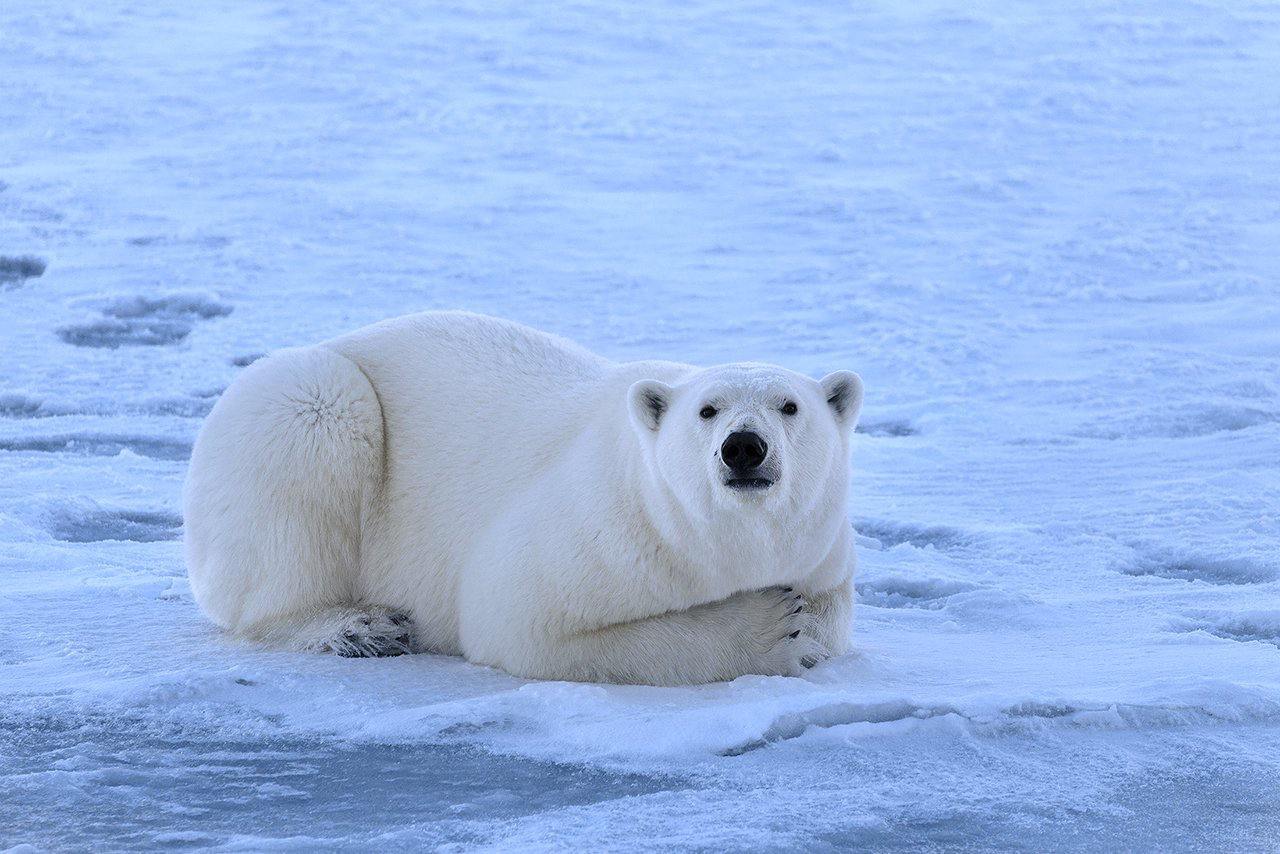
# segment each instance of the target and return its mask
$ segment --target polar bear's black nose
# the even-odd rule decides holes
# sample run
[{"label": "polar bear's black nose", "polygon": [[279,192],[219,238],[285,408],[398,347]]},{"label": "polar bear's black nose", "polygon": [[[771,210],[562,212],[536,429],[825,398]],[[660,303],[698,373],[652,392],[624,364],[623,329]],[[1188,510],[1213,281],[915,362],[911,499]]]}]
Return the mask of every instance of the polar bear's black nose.
[{"label": "polar bear's black nose", "polygon": [[721,447],[721,459],[731,469],[736,472],[744,472],[755,468],[763,462],[768,452],[768,445],[757,433],[746,431],[736,431],[727,437]]}]

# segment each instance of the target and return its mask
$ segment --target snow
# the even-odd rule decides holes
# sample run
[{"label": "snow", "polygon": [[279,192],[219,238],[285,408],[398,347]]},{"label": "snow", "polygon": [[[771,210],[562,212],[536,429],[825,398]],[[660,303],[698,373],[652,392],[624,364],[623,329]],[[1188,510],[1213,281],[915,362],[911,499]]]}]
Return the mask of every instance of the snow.
[{"label": "snow", "polygon": [[[1280,11],[1266,3],[652,3],[292,3],[246,0],[185,4],[10,0],[0,7],[0,773],[0,848],[483,849],[1276,850],[1280,834],[1280,112]],[[565,335],[615,359],[768,360],[812,374],[852,367],[868,386],[851,492],[860,556],[853,654],[820,665],[807,680],[768,678],[676,689],[525,682],[441,656],[356,661],[264,651],[223,640],[197,614],[181,566],[179,495],[191,439],[218,393],[256,356],[408,311],[449,306],[493,313]]]}]

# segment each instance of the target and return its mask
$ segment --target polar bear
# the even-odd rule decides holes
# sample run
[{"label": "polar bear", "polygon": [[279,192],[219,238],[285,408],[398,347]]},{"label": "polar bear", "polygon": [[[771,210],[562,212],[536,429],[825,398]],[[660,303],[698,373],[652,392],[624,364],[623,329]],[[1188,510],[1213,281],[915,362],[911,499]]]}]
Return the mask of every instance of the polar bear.
[{"label": "polar bear", "polygon": [[863,385],[857,374],[842,370],[817,381],[768,364],[736,364],[704,369],[670,362],[613,363],[563,339],[503,320],[462,312],[425,312],[383,322],[314,346],[277,352],[247,368],[218,400],[198,435],[184,491],[185,551],[192,590],[203,613],[235,636],[288,648],[367,656],[422,651],[456,655],[529,678],[668,685],[729,680],[745,674],[797,675],[820,658],[844,652],[851,618],[852,531],[846,512],[851,435],[861,406]]}]

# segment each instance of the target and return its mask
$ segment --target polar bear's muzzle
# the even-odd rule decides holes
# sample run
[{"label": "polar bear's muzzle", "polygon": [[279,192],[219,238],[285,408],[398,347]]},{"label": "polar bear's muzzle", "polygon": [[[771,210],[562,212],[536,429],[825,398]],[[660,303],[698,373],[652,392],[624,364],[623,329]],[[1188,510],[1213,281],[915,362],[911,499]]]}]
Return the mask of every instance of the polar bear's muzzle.
[{"label": "polar bear's muzzle", "polygon": [[772,486],[778,475],[775,461],[770,459],[768,443],[758,434],[748,430],[740,430],[732,433],[725,439],[720,448],[720,460],[728,472],[724,482],[727,487],[737,490],[763,490]]}]

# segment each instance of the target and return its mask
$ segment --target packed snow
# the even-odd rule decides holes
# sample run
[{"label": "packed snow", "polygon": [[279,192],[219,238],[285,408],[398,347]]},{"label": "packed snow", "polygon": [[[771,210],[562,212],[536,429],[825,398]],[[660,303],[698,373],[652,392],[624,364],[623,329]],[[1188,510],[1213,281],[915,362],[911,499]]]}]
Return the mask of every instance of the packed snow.
[{"label": "packed snow", "polygon": [[[124,849],[767,850],[789,849],[1280,850],[1280,7],[1259,2],[899,3],[319,2],[89,3],[5,0],[0,16],[0,850]],[[475,309],[564,335],[612,358],[774,362],[814,375],[849,367],[867,383],[850,493],[860,552],[852,654],[820,664],[807,679],[757,677],[686,689],[527,682],[444,656],[357,660],[266,651],[225,640],[197,613],[181,564],[179,494],[192,438],[220,391],[260,354],[429,307]]]}]

